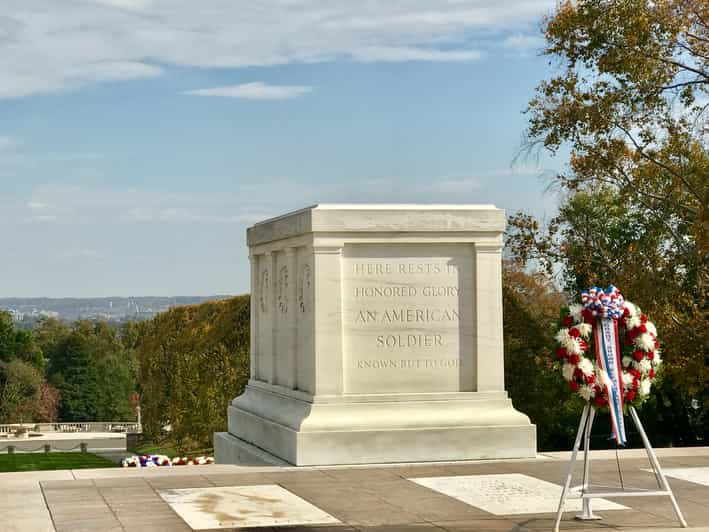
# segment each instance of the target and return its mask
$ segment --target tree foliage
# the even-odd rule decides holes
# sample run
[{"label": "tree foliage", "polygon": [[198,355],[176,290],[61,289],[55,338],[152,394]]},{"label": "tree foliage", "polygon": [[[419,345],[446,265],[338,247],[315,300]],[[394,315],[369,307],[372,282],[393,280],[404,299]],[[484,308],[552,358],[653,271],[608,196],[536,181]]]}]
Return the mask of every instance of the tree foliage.
[{"label": "tree foliage", "polygon": [[0,423],[20,423],[40,421],[50,421],[56,417],[56,390],[47,384],[40,370],[28,363],[19,359],[14,359],[9,362],[0,361]]},{"label": "tree foliage", "polygon": [[130,395],[136,388],[136,364],[132,348],[126,347],[120,330],[108,324],[99,322],[78,321],[68,326],[49,321],[36,331],[39,341],[44,347],[50,361],[48,372],[49,380],[60,391],[59,414],[62,421],[118,421],[134,419],[134,414],[129,402]]},{"label": "tree foliage", "polygon": [[170,426],[170,436],[181,450],[197,446],[210,446],[214,432],[225,430],[227,408],[231,399],[242,392],[249,375],[249,296],[240,296],[228,300],[174,308],[157,316],[144,324],[137,353],[144,431],[149,437],[161,438],[164,427]]},{"label": "tree foliage", "polygon": [[549,339],[554,333],[553,329],[559,314],[559,309],[564,303],[564,296],[544,274],[526,272],[513,262],[505,262],[503,272],[504,344],[505,348],[505,383],[515,407],[529,416],[537,428],[537,445],[540,450],[550,450],[567,449],[573,439],[578,416],[578,408],[558,374],[552,367],[554,356],[552,343]]},{"label": "tree foliage", "polygon": [[706,438],[709,398],[706,314],[707,262],[707,201],[709,197],[709,157],[706,109],[709,104],[709,4],[702,0],[583,0],[564,2],[546,24],[547,55],[560,62],[560,74],[541,83],[529,107],[528,147],[542,147],[554,153],[564,146],[570,150],[570,166],[555,179],[566,194],[558,215],[544,228],[531,216],[520,213],[510,219],[511,230],[508,242],[511,257],[521,267],[535,265],[551,277],[560,274],[571,296],[590,286],[616,284],[624,294],[650,314],[664,337],[666,379],[656,398],[658,416],[665,421],[676,443],[696,442],[702,429]]},{"label": "tree foliage", "polygon": [[4,311],[0,311],[0,360],[8,362],[16,359],[24,361],[36,367],[40,370],[44,370],[44,359],[41,350],[35,341],[32,334],[28,331],[20,330],[15,327],[10,314]]}]

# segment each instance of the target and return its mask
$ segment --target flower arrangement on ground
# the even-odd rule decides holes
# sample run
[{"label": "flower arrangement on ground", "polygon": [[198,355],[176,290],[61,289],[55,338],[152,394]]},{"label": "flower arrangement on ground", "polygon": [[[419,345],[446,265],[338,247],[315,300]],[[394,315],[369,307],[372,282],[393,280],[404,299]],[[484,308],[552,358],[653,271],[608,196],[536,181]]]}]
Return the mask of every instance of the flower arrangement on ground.
[{"label": "flower arrangement on ground", "polygon": [[144,455],[139,455],[123,458],[120,463],[122,467],[161,467],[187,465],[206,465],[214,462],[214,458],[210,456],[200,456],[192,458],[184,457],[174,457],[172,459],[165,455],[154,454],[148,454]]}]

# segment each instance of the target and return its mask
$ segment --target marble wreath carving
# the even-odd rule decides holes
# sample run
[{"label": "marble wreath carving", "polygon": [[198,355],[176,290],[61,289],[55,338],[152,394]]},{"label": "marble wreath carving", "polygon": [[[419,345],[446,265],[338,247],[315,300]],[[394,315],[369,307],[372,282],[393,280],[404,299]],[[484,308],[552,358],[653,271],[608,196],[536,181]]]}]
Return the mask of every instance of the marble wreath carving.
[{"label": "marble wreath carving", "polygon": [[639,307],[624,299],[616,287],[610,286],[605,290],[595,287],[582,293],[581,304],[575,304],[561,311],[560,328],[555,338],[559,345],[556,354],[559,368],[571,391],[592,404],[596,409],[610,412],[614,439],[620,444],[626,444],[623,415],[629,406],[639,409],[649,396],[652,384],[657,377],[661,363],[660,346],[655,325],[641,311]]}]

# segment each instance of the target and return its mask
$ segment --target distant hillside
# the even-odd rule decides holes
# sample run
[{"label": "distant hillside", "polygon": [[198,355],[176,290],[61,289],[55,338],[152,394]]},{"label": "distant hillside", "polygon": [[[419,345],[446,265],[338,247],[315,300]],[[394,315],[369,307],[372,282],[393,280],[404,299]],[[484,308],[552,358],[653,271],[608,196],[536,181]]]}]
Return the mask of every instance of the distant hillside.
[{"label": "distant hillside", "polygon": [[73,298],[0,298],[0,310],[6,310],[12,314],[15,321],[21,324],[29,325],[44,317],[53,317],[63,321],[70,321],[80,319],[116,321],[142,320],[154,317],[156,314],[177,306],[198,304],[208,301],[222,300],[232,296],[224,295],[215,296],[135,297]]}]

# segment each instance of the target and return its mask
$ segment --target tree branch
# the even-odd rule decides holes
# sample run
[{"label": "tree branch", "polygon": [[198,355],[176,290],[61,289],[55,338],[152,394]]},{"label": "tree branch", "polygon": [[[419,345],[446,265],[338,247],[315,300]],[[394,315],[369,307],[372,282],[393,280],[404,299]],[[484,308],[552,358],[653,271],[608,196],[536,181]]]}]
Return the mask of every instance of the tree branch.
[{"label": "tree branch", "polygon": [[645,152],[644,148],[640,145],[629,131],[623,126],[617,123],[616,122],[616,127],[623,131],[638,151],[641,156],[647,160],[666,170],[668,172],[681,180],[685,185],[691,194],[700,202],[704,199],[701,196],[681,173],[677,172],[666,164],[652,157]]}]

